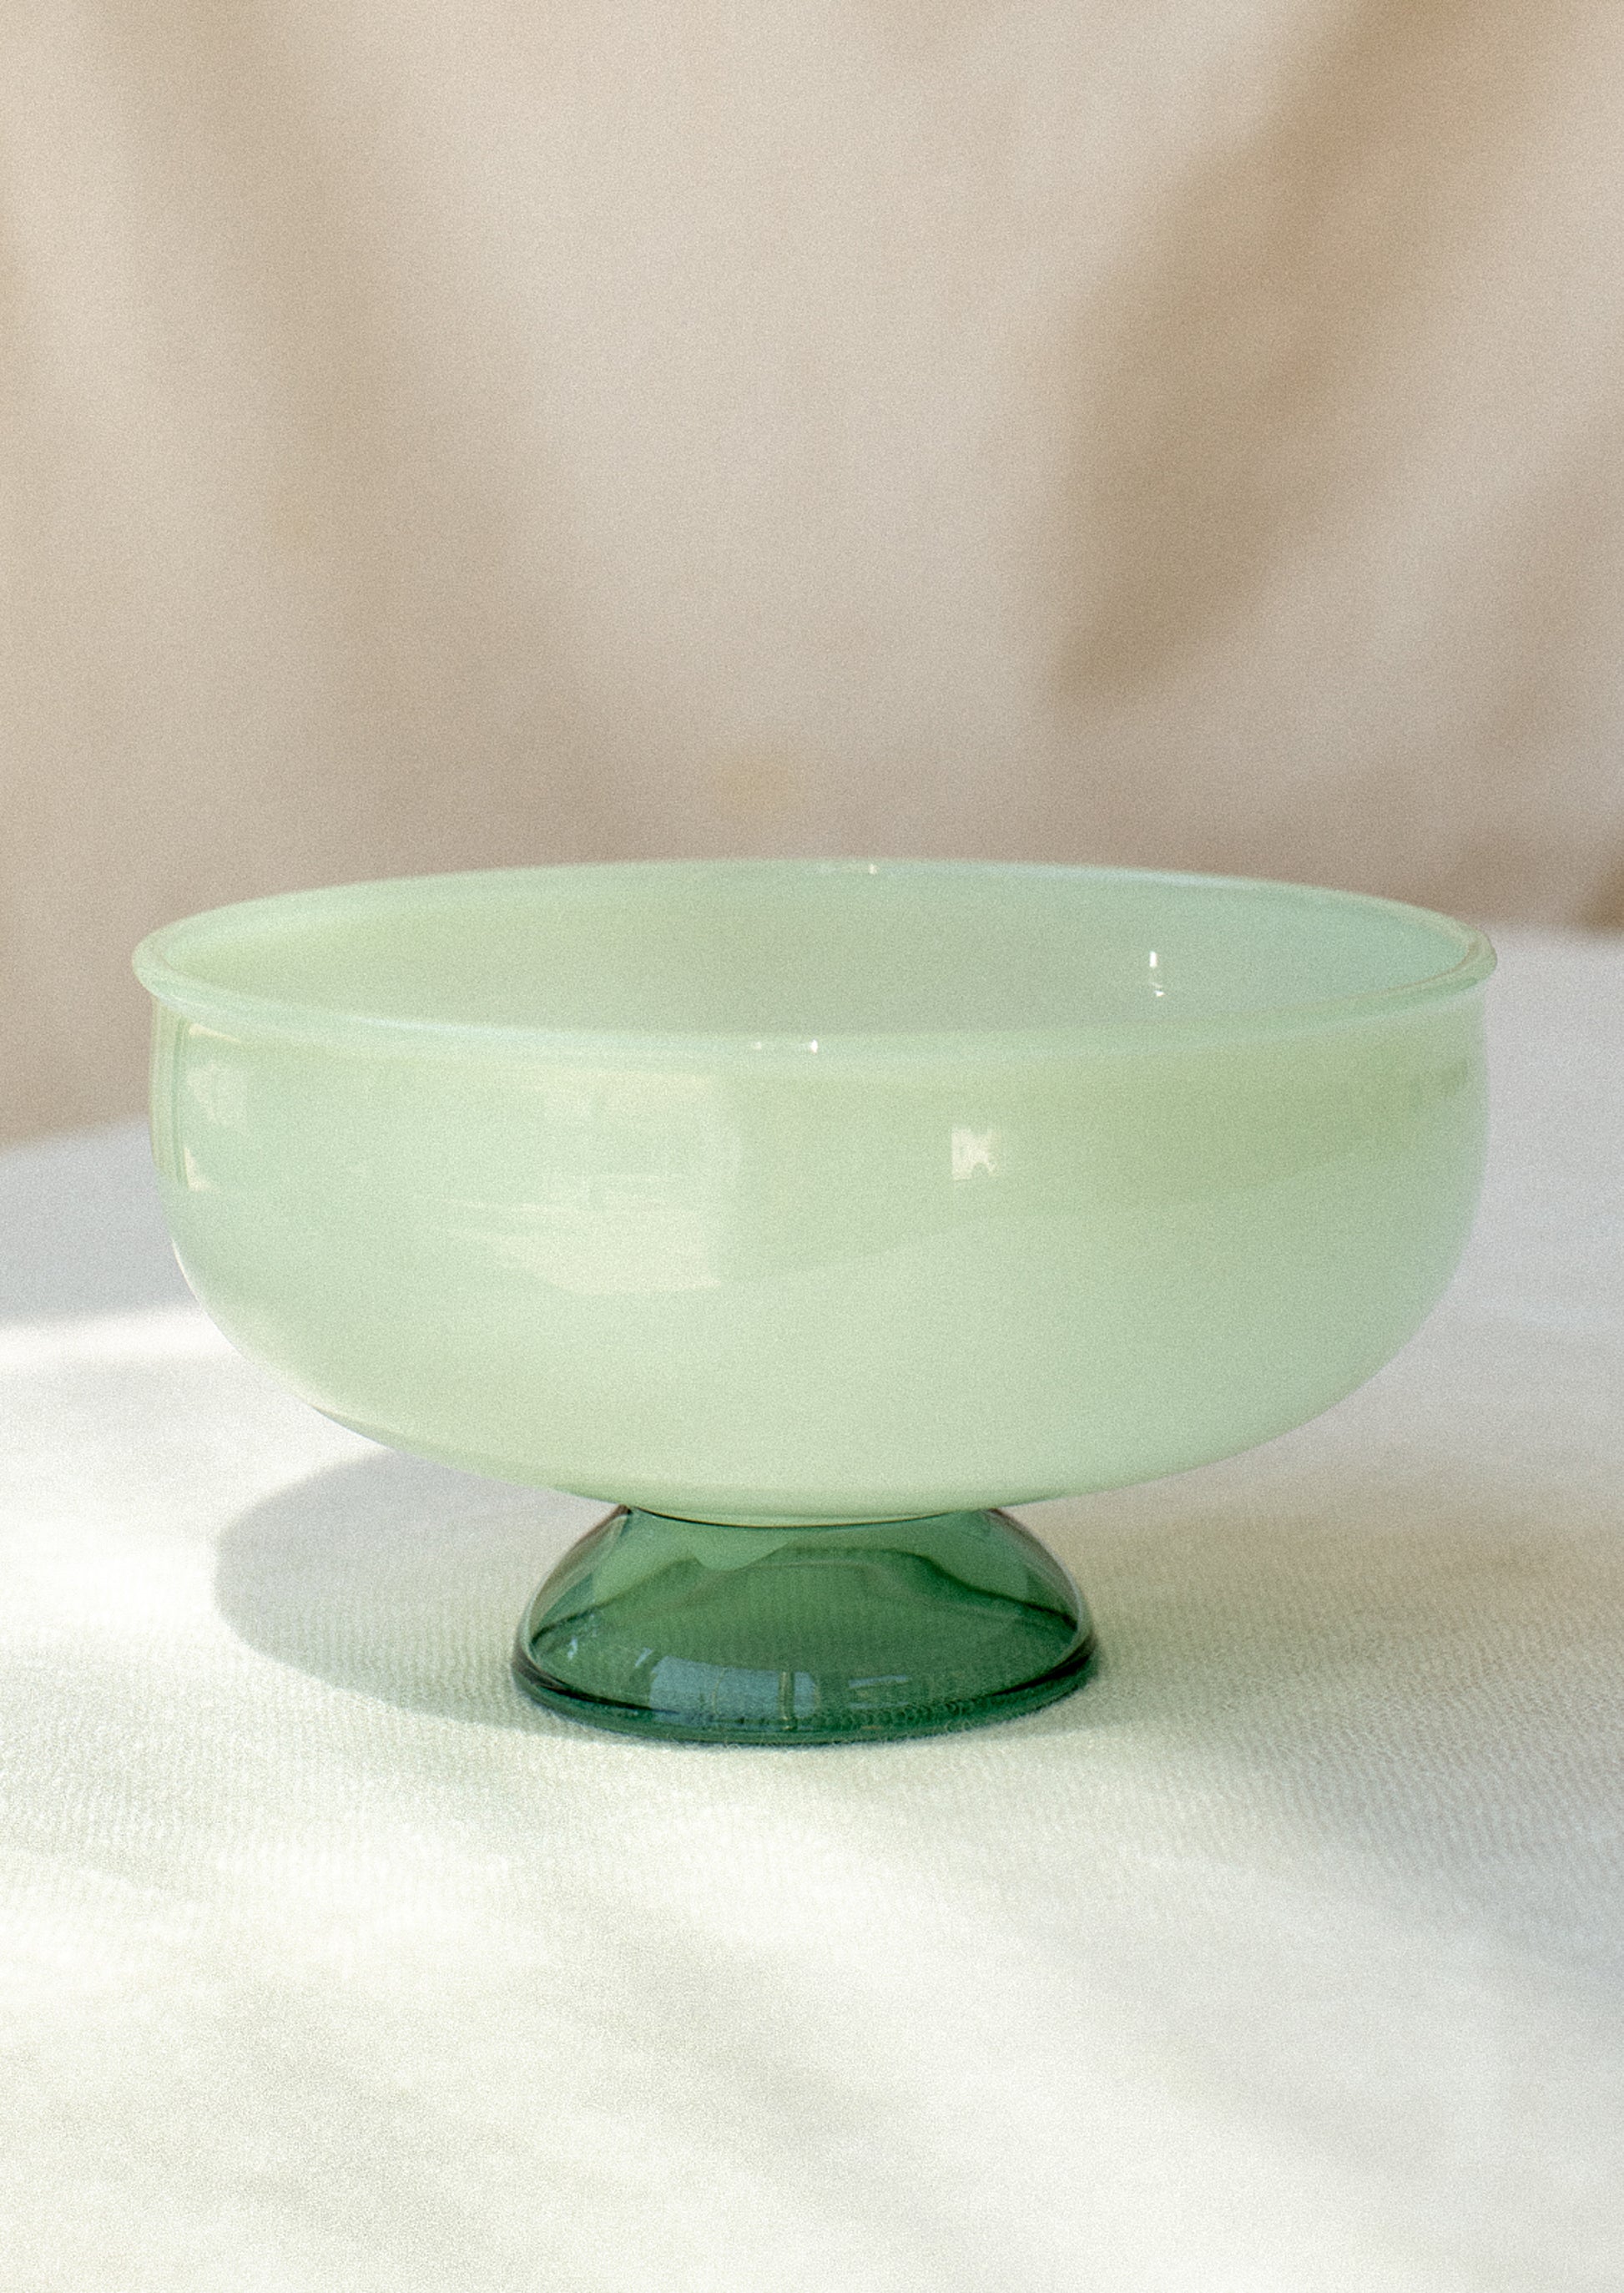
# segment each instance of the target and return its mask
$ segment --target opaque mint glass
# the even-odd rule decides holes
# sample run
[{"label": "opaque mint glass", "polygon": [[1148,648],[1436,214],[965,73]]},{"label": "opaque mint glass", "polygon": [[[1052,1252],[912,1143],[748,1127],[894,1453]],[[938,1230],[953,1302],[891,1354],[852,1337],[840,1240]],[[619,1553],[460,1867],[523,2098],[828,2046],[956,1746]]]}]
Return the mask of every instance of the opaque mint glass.
[{"label": "opaque mint glass", "polygon": [[1479,1187],[1485,1126],[1481,991],[1493,959],[1482,936],[1442,917],[1349,894],[1129,871],[960,864],[792,862],[660,863],[506,871],[340,887],[223,909],[155,934],[135,960],[156,1001],[152,1133],[170,1220],[187,1278],[225,1332],[327,1414],[379,1439],[477,1470],[704,1523],[777,1528],[936,1518],[1151,1478],[1242,1449],[1311,1417],[1369,1377],[1418,1327],[1458,1261]]}]

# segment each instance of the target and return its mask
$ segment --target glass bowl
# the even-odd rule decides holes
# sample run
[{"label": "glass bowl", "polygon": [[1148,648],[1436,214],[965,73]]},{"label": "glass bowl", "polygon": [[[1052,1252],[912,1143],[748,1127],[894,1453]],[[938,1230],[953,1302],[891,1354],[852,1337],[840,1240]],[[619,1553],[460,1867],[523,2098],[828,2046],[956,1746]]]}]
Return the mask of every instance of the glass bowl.
[{"label": "glass bowl", "polygon": [[562,866],[373,882],[255,901],[177,922],[142,943],[134,967],[155,1001],[151,1130],[167,1214],[185,1276],[225,1333],[323,1413],[379,1441],[490,1475],[574,1491],[616,1506],[545,1584],[521,1625],[514,1673],[539,1702],[607,1728],[678,1738],[800,1743],[932,1732],[1034,1708],[1078,1683],[1093,1648],[1087,1616],[1064,1570],[999,1507],[1152,1479],[1246,1449],[1310,1418],[1367,1380],[1413,1333],[1447,1284],[1468,1234],[1486,1129],[1481,993],[1494,960],[1481,935],[1443,917],[1375,898],[1273,883],[1058,866],[790,861]]}]

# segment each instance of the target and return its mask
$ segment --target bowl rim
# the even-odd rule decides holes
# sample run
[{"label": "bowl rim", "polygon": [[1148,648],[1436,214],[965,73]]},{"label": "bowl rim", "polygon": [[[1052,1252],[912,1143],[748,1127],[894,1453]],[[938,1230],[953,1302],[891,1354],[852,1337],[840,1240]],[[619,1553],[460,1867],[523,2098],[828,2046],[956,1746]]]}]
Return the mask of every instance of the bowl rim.
[{"label": "bowl rim", "polygon": [[[817,1062],[818,1067],[978,1058],[1052,1057],[1104,1050],[1147,1051],[1212,1041],[1256,1040],[1338,1028],[1447,1002],[1482,986],[1496,968],[1496,953],[1483,931],[1447,914],[1385,896],[1281,879],[1079,863],[991,861],[790,857],[560,863],[359,879],[222,904],[177,920],[146,935],[133,953],[133,969],[157,1004],[217,1032],[351,1049],[527,1054],[551,1061],[609,1064]],[[561,1028],[386,1014],[288,1001],[213,984],[183,968],[184,944],[231,919],[280,918],[382,903],[409,887],[444,896],[469,895],[503,879],[597,879],[656,871],[669,874],[998,875],[1017,879],[1063,878],[1225,891],[1390,914],[1428,925],[1459,949],[1455,961],[1438,971],[1378,988],[1239,1011],[1087,1020],[1028,1029],[955,1028],[820,1035]]]}]

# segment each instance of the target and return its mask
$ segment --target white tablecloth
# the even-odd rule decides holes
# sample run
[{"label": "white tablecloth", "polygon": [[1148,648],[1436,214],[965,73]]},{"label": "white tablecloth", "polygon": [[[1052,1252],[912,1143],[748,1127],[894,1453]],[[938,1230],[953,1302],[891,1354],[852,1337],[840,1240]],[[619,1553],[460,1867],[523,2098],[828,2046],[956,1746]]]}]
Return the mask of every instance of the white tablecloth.
[{"label": "white tablecloth", "polygon": [[520,1704],[505,1664],[521,1600],[594,1507],[481,1482],[384,1454],[306,1411],[213,1335],[174,1274],[133,1128],[46,1143],[0,1158],[0,2283],[7,2293],[717,2292],[828,2293],[1559,2293],[1624,2281],[1624,946],[1510,937],[1493,994],[1497,1117],[1491,1180],[1473,1251],[1447,1302],[1399,1361],[1321,1422],[1244,1458],[1157,1486],[1032,1511],[1094,1601],[1106,1653],[1092,1685],[1026,1722],[911,1745],[800,1752],[684,1749],[601,1738]]}]

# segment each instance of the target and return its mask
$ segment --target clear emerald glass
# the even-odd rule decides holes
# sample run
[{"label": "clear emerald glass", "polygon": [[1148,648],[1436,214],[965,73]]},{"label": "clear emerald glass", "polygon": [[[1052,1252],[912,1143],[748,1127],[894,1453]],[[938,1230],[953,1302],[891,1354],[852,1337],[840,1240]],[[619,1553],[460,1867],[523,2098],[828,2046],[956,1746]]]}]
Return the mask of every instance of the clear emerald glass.
[{"label": "clear emerald glass", "polygon": [[[331,887],[217,910],[154,934],[135,958],[154,1001],[154,1155],[182,1268],[224,1332],[320,1410],[374,1438],[455,1464],[631,1509],[526,1621],[521,1682],[576,1716],[644,1731],[748,1734],[741,1674],[777,1678],[780,1713],[812,1697],[828,1734],[913,1733],[1020,1709],[1080,1677],[1081,1611],[975,1584],[967,1555],[1029,1546],[990,1509],[1155,1478],[1249,1447],[1328,1408],[1393,1357],[1442,1293],[1470,1229],[1486,1130],[1482,993],[1493,954],[1470,927],[1399,903],[1306,887],[1108,870],[960,863],[670,863],[515,870]],[[638,1624],[658,1664],[711,1666],[713,1689],[641,1706],[613,1685],[615,1635]],[[586,1587],[603,1677],[566,1679],[547,1609]],[[904,1699],[848,1726],[852,1682],[890,1675]]]},{"label": "clear emerald glass", "polygon": [[1035,1709],[1074,1688],[1093,1655],[1093,1628],[1075,1586],[1055,1559],[1019,1524],[996,1511],[963,1511],[917,1520],[785,1529],[693,1523],[622,1508],[580,1541],[540,1590],[520,1627],[513,1671],[525,1691],[551,1708],[617,1731],[681,1740],[793,1745],[941,1731]]}]

